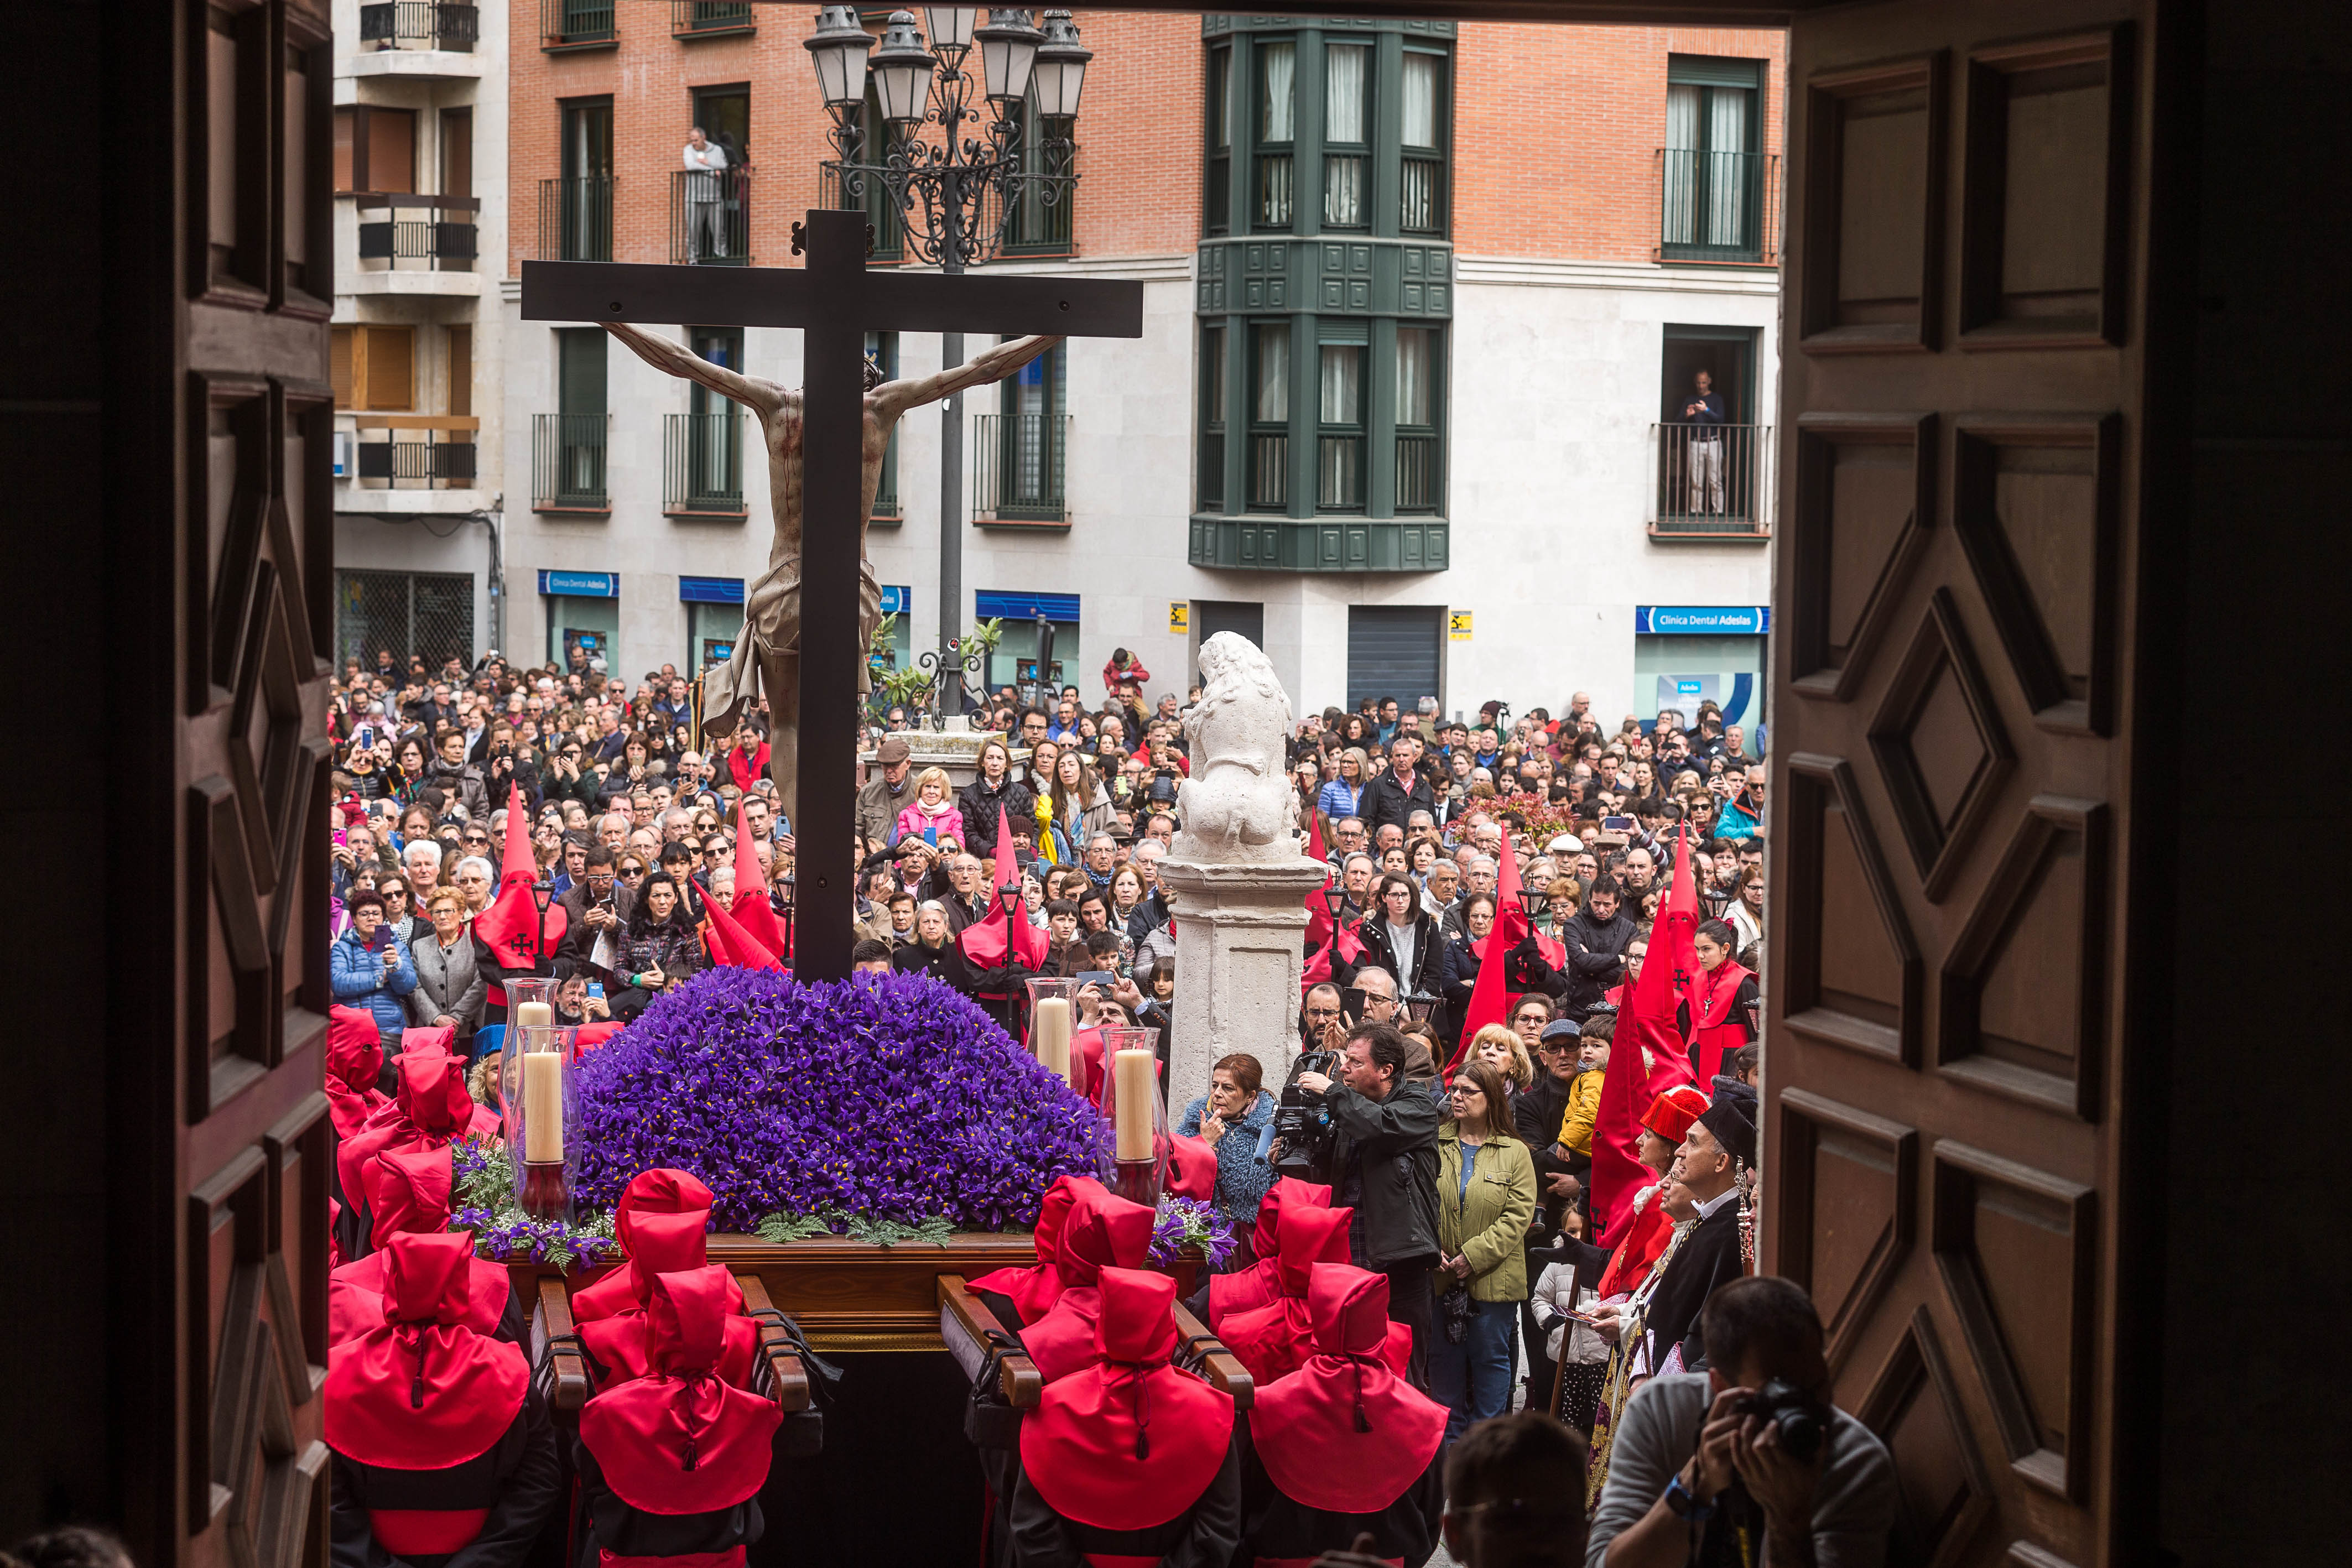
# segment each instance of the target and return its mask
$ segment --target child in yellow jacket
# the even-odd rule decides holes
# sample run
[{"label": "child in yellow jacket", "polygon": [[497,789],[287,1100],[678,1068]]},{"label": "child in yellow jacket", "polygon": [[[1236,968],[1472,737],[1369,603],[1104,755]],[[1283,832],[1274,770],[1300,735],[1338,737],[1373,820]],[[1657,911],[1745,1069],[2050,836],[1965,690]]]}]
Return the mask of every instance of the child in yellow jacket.
[{"label": "child in yellow jacket", "polygon": [[1581,1031],[1578,1074],[1570,1085],[1568,1100],[1557,1142],[1576,1154],[1590,1157],[1603,1081],[1615,1022],[1614,1015],[1601,1012],[1587,1021]]}]

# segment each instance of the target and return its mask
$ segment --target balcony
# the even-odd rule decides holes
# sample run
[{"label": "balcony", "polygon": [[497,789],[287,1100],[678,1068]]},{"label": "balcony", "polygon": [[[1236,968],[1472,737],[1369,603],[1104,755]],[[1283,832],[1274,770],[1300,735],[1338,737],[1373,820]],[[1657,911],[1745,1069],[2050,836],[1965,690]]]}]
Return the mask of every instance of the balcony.
[{"label": "balcony", "polygon": [[1190,520],[1189,564],[1204,569],[1303,573],[1416,573],[1444,571],[1450,565],[1450,524],[1436,517],[1286,519],[1262,517],[1196,516]]},{"label": "balcony", "polygon": [[542,19],[542,48],[548,52],[617,47],[616,0],[541,0]]},{"label": "balcony", "polygon": [[358,489],[471,489],[477,478],[477,416],[361,414],[352,419],[359,436],[355,445],[354,477]]},{"label": "balcony", "polygon": [[746,165],[718,171],[681,170],[672,171],[669,205],[670,260],[673,265],[750,265],[750,212],[754,168]]},{"label": "balcony", "polygon": [[1773,492],[1771,427],[1760,425],[1706,425],[1663,422],[1651,426],[1656,480],[1647,530],[1653,538],[1712,540],[1760,539],[1769,537]]},{"label": "balcony", "polygon": [[743,422],[741,412],[731,405],[720,413],[664,415],[664,511],[667,516],[741,519],[747,515],[742,486],[743,457]]},{"label": "balcony", "polygon": [[416,49],[471,52],[479,39],[479,9],[477,5],[454,3],[450,0],[382,0],[359,6],[359,38],[362,45],[373,44],[377,50]]},{"label": "balcony", "polygon": [[[358,257],[362,262],[383,261],[392,269],[400,269],[402,262],[423,262],[428,271],[436,264],[459,264],[457,270],[470,270],[477,256],[478,199],[394,193],[359,193],[354,203],[361,218],[358,226]],[[373,211],[388,214],[373,220],[365,215]]]},{"label": "balcony", "polygon": [[1778,155],[1749,152],[1721,152],[1685,149],[1660,149],[1657,154],[1661,172],[1662,214],[1659,261],[1778,267],[1780,221]]},{"label": "balcony", "polygon": [[610,175],[546,179],[540,181],[540,196],[538,260],[611,261],[616,180]]},{"label": "balcony", "polygon": [[606,479],[609,416],[603,413],[556,413],[533,415],[533,510],[543,512],[609,515],[611,508]]},{"label": "balcony", "polygon": [[1012,528],[1066,528],[1070,520],[1063,480],[1070,415],[982,415],[974,421],[972,520],[975,524]]},{"label": "balcony", "polygon": [[716,37],[750,35],[755,31],[754,6],[746,0],[672,0],[672,37],[688,41]]},{"label": "balcony", "polygon": [[1408,152],[1401,161],[1400,226],[1402,234],[1441,237],[1445,232],[1447,215],[1444,188],[1444,161],[1442,157],[1417,155]]}]

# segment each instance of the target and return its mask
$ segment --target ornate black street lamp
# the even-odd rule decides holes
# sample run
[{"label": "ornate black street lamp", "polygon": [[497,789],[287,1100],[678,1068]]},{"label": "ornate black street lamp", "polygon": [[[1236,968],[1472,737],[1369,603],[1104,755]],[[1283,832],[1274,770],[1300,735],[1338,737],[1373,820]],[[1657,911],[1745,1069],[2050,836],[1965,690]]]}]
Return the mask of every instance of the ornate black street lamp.
[{"label": "ornate black street lamp", "polygon": [[[806,40],[834,126],[829,137],[838,155],[823,165],[845,209],[864,208],[870,193],[887,200],[898,214],[908,256],[952,274],[1001,256],[1012,215],[1026,205],[1049,213],[1069,200],[1076,178],[1074,131],[1089,52],[1066,10],[1046,11],[1041,31],[1027,9],[992,9],[979,26],[980,7],[926,7],[929,47],[912,11],[893,11],[877,48],[852,7],[831,5],[818,14],[816,33]],[[942,404],[940,564],[941,714],[960,710],[960,664],[949,653],[963,617],[961,568],[963,412],[960,393]],[[880,149],[867,148],[863,116],[869,73],[885,128]],[[942,368],[963,363],[962,334],[943,333]],[[1039,129],[1034,145],[1022,133],[1027,106],[1034,101]],[[936,142],[919,136],[926,123],[942,128]],[[980,55],[976,75],[966,68],[975,44]]]}]

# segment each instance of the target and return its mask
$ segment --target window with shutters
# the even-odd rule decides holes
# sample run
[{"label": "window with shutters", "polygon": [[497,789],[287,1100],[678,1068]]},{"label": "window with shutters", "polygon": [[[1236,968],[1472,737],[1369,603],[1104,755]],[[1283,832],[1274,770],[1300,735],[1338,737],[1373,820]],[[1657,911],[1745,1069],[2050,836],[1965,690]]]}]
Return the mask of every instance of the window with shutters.
[{"label": "window with shutters", "polygon": [[404,326],[362,325],[332,328],[331,345],[331,375],[337,408],[362,411],[407,411],[415,409],[415,328]]}]

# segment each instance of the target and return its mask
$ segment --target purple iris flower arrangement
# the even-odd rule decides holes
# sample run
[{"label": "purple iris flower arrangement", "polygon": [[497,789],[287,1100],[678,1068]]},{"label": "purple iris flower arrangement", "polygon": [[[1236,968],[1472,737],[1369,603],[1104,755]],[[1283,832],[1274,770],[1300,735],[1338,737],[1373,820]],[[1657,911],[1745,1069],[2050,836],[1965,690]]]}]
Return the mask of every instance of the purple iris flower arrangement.
[{"label": "purple iris flower arrangement", "polygon": [[720,967],[657,998],[630,1028],[582,1058],[576,1071],[579,1115],[573,1161],[574,1197],[583,1211],[613,1208],[629,1180],[646,1169],[667,1166],[693,1173],[711,1188],[718,1228],[750,1233],[765,1216],[834,1213],[908,1224],[940,1218],[958,1229],[995,1230],[1034,1224],[1044,1190],[1061,1174],[1094,1175],[1107,1135],[1098,1113],[960,993],[923,974],[904,973],[804,983],[785,973]]}]

